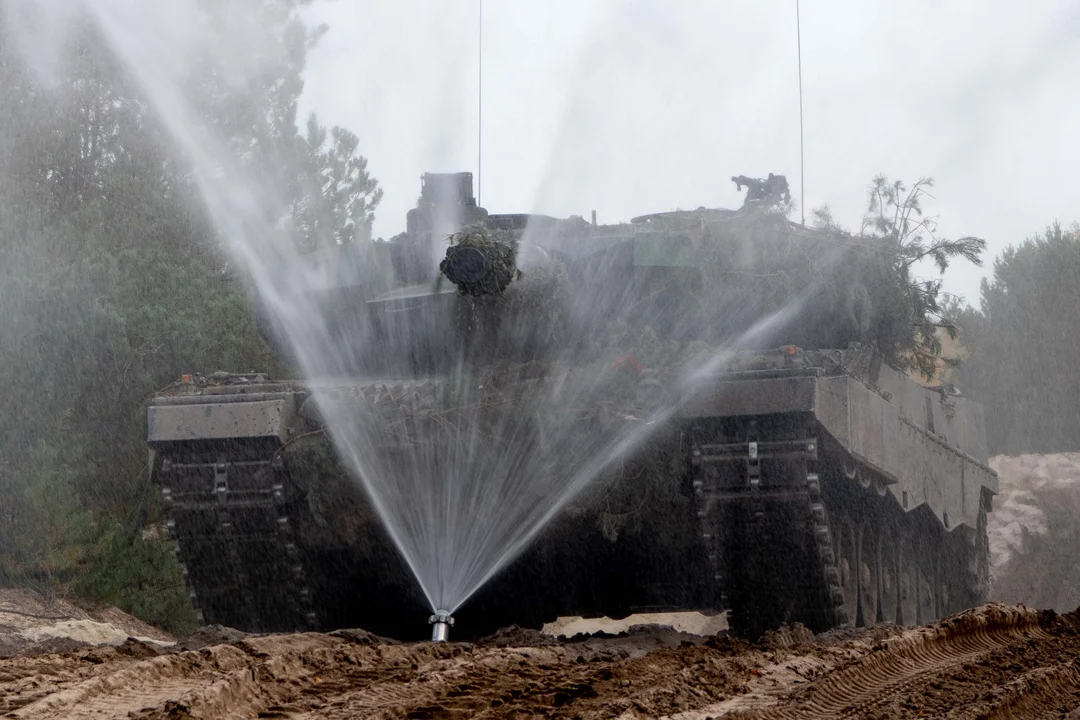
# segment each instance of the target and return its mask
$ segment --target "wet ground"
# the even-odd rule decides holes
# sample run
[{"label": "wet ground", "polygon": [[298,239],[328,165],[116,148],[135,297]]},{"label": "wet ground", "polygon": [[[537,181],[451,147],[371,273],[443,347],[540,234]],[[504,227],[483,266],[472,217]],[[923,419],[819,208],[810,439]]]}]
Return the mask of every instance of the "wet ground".
[{"label": "wet ground", "polygon": [[0,659],[0,716],[26,718],[549,718],[715,718],[918,717],[983,718],[1080,717],[1080,613],[1061,615],[1013,606],[989,605],[922,628],[841,629],[816,637],[798,626],[769,634],[760,644],[748,644],[721,634],[705,638],[657,626],[638,627],[627,633],[559,638],[513,627],[477,644],[399,644],[359,631],[243,637],[231,630],[208,628],[175,647],[131,639],[118,646],[85,647],[58,654],[36,654]]}]

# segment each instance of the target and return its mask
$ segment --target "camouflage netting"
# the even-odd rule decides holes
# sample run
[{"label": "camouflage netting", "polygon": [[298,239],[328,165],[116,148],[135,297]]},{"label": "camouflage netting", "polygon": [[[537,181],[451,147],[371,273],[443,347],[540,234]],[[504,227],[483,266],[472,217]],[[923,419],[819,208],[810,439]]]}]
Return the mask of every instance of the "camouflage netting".
[{"label": "camouflage netting", "polygon": [[729,332],[752,324],[755,320],[792,302],[803,304],[794,321],[787,325],[778,340],[810,349],[846,347],[850,342],[877,343],[884,352],[910,341],[911,314],[903,279],[892,272],[887,253],[870,240],[826,232],[795,232],[789,222],[777,216],[757,215],[715,224],[709,230],[712,235],[703,245],[701,276],[706,291],[698,300],[728,319]]},{"label": "camouflage netting", "polygon": [[[894,368],[931,371],[940,349],[938,330],[944,324],[938,302],[940,282],[916,277],[911,267],[917,258],[911,247],[890,237],[856,236],[833,229],[810,229],[793,224],[777,213],[745,212],[722,215],[717,211],[681,212],[643,224],[599,227],[563,222],[548,231],[548,235],[584,245],[611,237],[628,240],[625,249],[602,249],[588,262],[552,254],[547,271],[560,282],[512,284],[506,279],[515,274],[510,259],[502,269],[501,296],[486,304],[507,312],[527,310],[521,319],[536,335],[558,342],[558,354],[563,357],[605,348],[630,353],[683,356],[691,345],[725,346],[765,316],[788,305],[798,307],[788,322],[770,334],[753,338],[756,348],[792,344],[808,349],[845,348],[853,342],[875,348]],[[484,247],[511,247],[510,243],[490,242],[477,235]],[[549,323],[559,323],[561,333],[538,330]],[[659,260],[640,262],[643,249]]]},{"label": "camouflage netting", "polygon": [[874,347],[894,368],[932,373],[940,349],[940,330],[952,333],[953,327],[943,315],[940,277],[920,277],[917,272],[944,269],[950,259],[959,257],[978,264],[985,242],[971,236],[952,241],[934,235],[932,220],[921,220],[917,185],[899,210],[888,204],[884,217],[876,213],[872,202],[864,234],[847,234],[829,220],[820,228],[809,228],[789,222],[781,213],[745,211],[719,216],[716,210],[669,214],[659,222],[649,222],[656,236],[686,251],[693,271],[685,273],[671,301],[682,308],[685,328],[708,327],[698,339],[721,343],[787,303],[798,303],[799,309],[792,321],[770,337],[774,345],[793,344],[808,349],[845,348],[852,342]]}]

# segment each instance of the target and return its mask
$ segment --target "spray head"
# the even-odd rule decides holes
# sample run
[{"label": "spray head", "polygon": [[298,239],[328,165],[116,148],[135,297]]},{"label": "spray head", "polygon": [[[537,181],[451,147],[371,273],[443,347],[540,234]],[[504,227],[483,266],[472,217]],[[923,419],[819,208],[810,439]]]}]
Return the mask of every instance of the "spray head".
[{"label": "spray head", "polygon": [[449,630],[454,624],[454,618],[450,615],[449,611],[443,610],[436,610],[434,614],[429,617],[429,622],[432,626],[432,642],[447,642],[449,638]]}]

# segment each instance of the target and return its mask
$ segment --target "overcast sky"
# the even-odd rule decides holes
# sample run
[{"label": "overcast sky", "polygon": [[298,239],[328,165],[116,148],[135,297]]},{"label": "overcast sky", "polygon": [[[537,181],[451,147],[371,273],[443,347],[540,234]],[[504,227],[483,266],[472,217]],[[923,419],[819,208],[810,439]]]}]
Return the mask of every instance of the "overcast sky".
[{"label": "overcast sky", "polygon": [[[561,216],[597,211],[601,223],[674,208],[738,207],[742,200],[729,177],[785,174],[799,199],[799,115],[795,0],[545,0],[483,1],[483,82],[481,204],[494,212],[539,212]],[[878,172],[909,181],[928,174],[937,180],[932,207],[946,236],[977,235],[988,239],[991,257],[1057,219],[1068,225],[1080,217],[1080,3],[1070,0],[904,0],[807,0],[801,5],[805,144],[805,206],[828,202],[842,223],[857,230],[869,179]],[[316,111],[325,123],[344,125],[359,135],[370,169],[386,191],[374,232],[386,238],[404,229],[404,216],[419,194],[419,176],[426,171],[478,171],[478,0],[342,0],[318,3],[307,12],[313,21],[327,23],[331,30],[310,56],[303,112]],[[980,270],[959,264],[947,274],[946,287],[977,303]]]}]

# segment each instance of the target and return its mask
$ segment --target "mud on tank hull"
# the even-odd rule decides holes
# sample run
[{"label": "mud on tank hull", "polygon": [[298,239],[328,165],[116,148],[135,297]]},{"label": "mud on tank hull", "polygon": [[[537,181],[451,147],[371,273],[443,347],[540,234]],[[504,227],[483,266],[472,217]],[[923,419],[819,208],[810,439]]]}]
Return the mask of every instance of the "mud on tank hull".
[{"label": "mud on tank hull", "polygon": [[[888,367],[875,367],[861,351],[781,351],[740,355],[689,399],[650,444],[582,493],[522,555],[458,610],[456,637],[477,637],[508,624],[537,626],[560,615],[613,616],[646,610],[728,610],[734,631],[753,638],[783,622],[802,621],[816,631],[846,623],[921,623],[985,601],[988,579],[987,517],[997,480],[985,463],[979,406],[918,384]],[[203,388],[181,387],[157,399],[150,412],[150,443],[154,451],[154,481],[162,487],[172,532],[196,603],[206,621],[257,631],[358,626],[396,638],[421,639],[427,632],[423,597],[361,491],[340,465],[316,418],[306,409],[303,385],[252,380]]]}]

